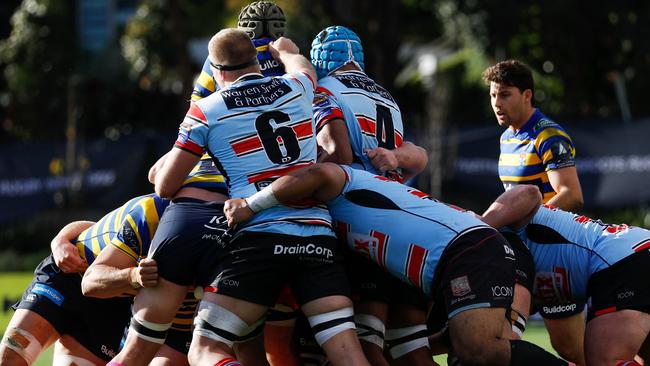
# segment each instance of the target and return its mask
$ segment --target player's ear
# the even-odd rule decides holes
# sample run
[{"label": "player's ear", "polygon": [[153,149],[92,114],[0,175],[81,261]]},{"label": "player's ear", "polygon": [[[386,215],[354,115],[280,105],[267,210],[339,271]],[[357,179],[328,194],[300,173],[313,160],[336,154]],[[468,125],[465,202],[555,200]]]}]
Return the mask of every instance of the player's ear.
[{"label": "player's ear", "polygon": [[531,89],[527,89],[522,92],[525,101],[530,103],[532,106],[532,99],[533,93]]}]

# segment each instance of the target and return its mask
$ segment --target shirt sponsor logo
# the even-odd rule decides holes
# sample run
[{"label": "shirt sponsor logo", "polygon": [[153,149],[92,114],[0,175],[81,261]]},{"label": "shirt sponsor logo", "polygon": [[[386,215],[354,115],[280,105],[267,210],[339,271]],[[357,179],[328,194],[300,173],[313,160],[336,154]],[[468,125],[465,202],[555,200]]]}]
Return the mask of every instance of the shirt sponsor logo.
[{"label": "shirt sponsor logo", "polygon": [[41,284],[35,284],[31,291],[33,293],[42,295],[49,299],[57,305],[61,306],[64,300],[64,296],[59,292],[53,288],[47,285]]},{"label": "shirt sponsor logo", "polygon": [[452,279],[450,283],[452,295],[456,297],[460,297],[464,296],[468,294],[472,291],[467,276],[463,276]]},{"label": "shirt sponsor logo", "polygon": [[570,283],[570,275],[569,271],[561,267],[554,267],[552,272],[537,272],[535,275],[533,292],[535,300],[543,303],[556,302],[568,302],[572,301],[572,297]]},{"label": "shirt sponsor logo", "polygon": [[223,279],[219,281],[219,285],[222,286],[239,287],[239,281],[231,279]]},{"label": "shirt sponsor logo", "polygon": [[506,254],[506,255],[513,256],[514,258],[515,254],[514,251],[507,245],[503,245],[504,250]]},{"label": "shirt sponsor logo", "polygon": [[[226,230],[227,220],[225,216],[223,215],[219,215],[217,216],[213,216],[209,222],[208,224],[204,224],[204,227],[213,230],[217,230],[223,232],[227,231]],[[205,234],[204,237],[205,239]]]},{"label": "shirt sponsor logo", "polygon": [[116,357],[116,353],[113,349],[109,349],[106,345],[101,345],[101,352],[106,355],[112,358]]},{"label": "shirt sponsor logo", "polygon": [[220,92],[228,109],[244,107],[255,107],[273,104],[277,100],[291,92],[291,87],[284,82],[281,78],[273,78],[268,82],[259,84],[245,85],[232,88],[222,89]]},{"label": "shirt sponsor logo", "polygon": [[331,249],[318,246],[312,243],[305,245],[301,245],[289,246],[278,244],[274,245],[274,255],[281,255],[308,254],[312,255],[313,254],[326,257],[328,259],[332,258],[335,255]]},{"label": "shirt sponsor logo", "polygon": [[554,314],[567,312],[571,311],[575,311],[577,306],[576,304],[570,304],[568,305],[558,305],[550,307],[544,306],[542,308],[544,313],[549,314]]},{"label": "shirt sponsor logo", "polygon": [[513,288],[508,286],[494,286],[491,288],[492,294],[492,296],[497,297],[512,297],[513,295]]}]

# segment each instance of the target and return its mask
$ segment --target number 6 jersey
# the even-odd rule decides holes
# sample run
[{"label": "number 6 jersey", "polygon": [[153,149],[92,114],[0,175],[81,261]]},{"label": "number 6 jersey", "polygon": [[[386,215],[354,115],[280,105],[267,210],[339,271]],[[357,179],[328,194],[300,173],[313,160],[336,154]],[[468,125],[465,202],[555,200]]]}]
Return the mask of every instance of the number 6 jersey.
[{"label": "number 6 jersey", "polygon": [[[281,77],[265,77],[259,74],[248,74],[241,77],[232,84],[197,102],[192,104],[180,128],[175,146],[189,152],[200,156],[204,149],[210,154],[225,177],[231,197],[248,197],[268,185],[274,180],[292,170],[312,164],[316,161],[316,149],[315,128],[312,116],[312,102],[314,94],[314,83],[309,76],[301,73],[285,75]],[[244,225],[242,230],[270,232],[300,236],[323,235],[332,235],[330,215],[324,206],[297,208],[279,206],[259,213]]]}]

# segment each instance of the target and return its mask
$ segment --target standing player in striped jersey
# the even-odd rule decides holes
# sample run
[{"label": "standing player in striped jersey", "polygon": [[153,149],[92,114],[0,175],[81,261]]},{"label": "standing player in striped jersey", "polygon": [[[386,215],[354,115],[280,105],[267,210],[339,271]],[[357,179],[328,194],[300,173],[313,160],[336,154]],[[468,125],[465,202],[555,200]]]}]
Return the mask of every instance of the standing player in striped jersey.
[{"label": "standing player in striped jersey", "polygon": [[[647,341],[650,331],[650,285],[647,274],[650,263],[650,230],[624,225],[612,225],[580,215],[564,211],[549,205],[532,205],[529,215],[514,215],[511,227],[502,230],[514,240],[520,239],[529,248],[535,263],[533,300],[548,312],[558,312],[589,302],[585,341],[586,364],[598,366],[640,365],[633,359],[637,353],[647,361],[650,354],[650,346]],[[482,215],[490,221],[492,215],[501,215],[500,210],[504,208],[493,206]]]},{"label": "standing player in striped jersey", "polygon": [[[506,189],[518,184],[532,184],[537,186],[542,194],[544,202],[568,210],[577,210],[582,207],[583,199],[575,165],[575,148],[572,141],[564,129],[544,115],[539,109],[533,107],[534,82],[531,70],[524,64],[516,60],[506,60],[484,70],[483,78],[490,87],[491,104],[499,125],[506,128],[501,137],[501,154],[499,160],[499,175]],[[576,305],[573,310],[548,314],[541,309],[553,346],[561,356],[580,365],[584,364],[583,338],[585,321],[582,312],[584,306]],[[524,322],[528,312],[518,308]],[[518,287],[517,294],[523,293]]]},{"label": "standing player in striped jersey", "polygon": [[[216,81],[223,89],[192,105],[180,128],[178,140],[156,178],[156,191],[163,196],[170,196],[179,188],[181,175],[185,175],[206,149],[212,156],[227,180],[231,196],[241,196],[256,192],[286,172],[313,164],[317,157],[311,106],[313,95],[315,73],[308,60],[298,54],[298,48],[289,40],[283,37],[269,45],[272,53],[280,59],[289,73],[285,76],[272,78],[261,75],[255,49],[247,35],[239,29],[225,29],[216,34],[209,43],[209,55]],[[214,282],[215,293],[207,293],[201,303],[190,353],[190,362],[196,364],[239,365],[233,357],[232,345],[258,324],[269,306],[273,305],[284,283],[291,283],[293,292],[315,331],[317,339],[335,365],[367,365],[353,329],[351,303],[347,295],[346,279],[336,255],[336,241],[332,231],[329,214],[325,208],[309,206],[300,209],[283,206],[259,215],[238,230],[222,262]]]},{"label": "standing player in striped jersey", "polygon": [[[509,340],[510,324],[506,315],[512,301],[514,281],[514,253],[507,241],[494,229],[470,214],[431,199],[426,194],[386,178],[348,167],[326,163],[291,172],[247,199],[232,199],[226,202],[226,216],[230,225],[246,222],[253,215],[276,204],[308,198],[326,202],[341,238],[347,243],[350,249],[364,255],[402,281],[418,287],[435,302],[431,314],[431,331],[435,331],[447,323],[450,342],[462,364],[502,366],[547,366],[568,364],[533,344],[519,340]],[[532,195],[530,200],[522,200],[528,213],[538,195]],[[500,217],[496,215],[494,225]]]},{"label": "standing player in striped jersey", "polygon": [[[364,73],[364,56],[360,39],[353,31],[341,26],[330,26],[321,31],[312,42],[311,57],[319,78],[318,94],[314,102],[314,114],[318,131],[317,136],[321,150],[318,161],[344,164],[376,174],[383,174],[401,182],[421,172],[426,165],[428,158],[425,150],[409,142],[403,142],[403,126],[400,108],[390,93]],[[384,355],[384,339],[388,338],[389,353],[396,364],[415,365],[432,364],[426,333],[426,300],[410,286],[397,281],[365,259],[352,255],[346,257],[348,273],[352,281],[355,298],[355,320],[359,337],[365,353],[374,365],[387,365]],[[390,313],[391,317],[388,331],[384,330]]]}]

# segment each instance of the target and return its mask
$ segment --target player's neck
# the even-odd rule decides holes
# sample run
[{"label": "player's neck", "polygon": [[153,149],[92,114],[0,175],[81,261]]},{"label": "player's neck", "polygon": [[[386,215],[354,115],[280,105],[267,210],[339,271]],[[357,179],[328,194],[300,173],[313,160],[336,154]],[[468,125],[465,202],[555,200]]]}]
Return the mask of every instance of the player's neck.
[{"label": "player's neck", "polygon": [[513,132],[518,132],[530,119],[536,110],[537,109],[531,106],[530,107],[526,109],[525,113],[522,114],[522,118],[516,123],[513,123],[510,127]]}]

